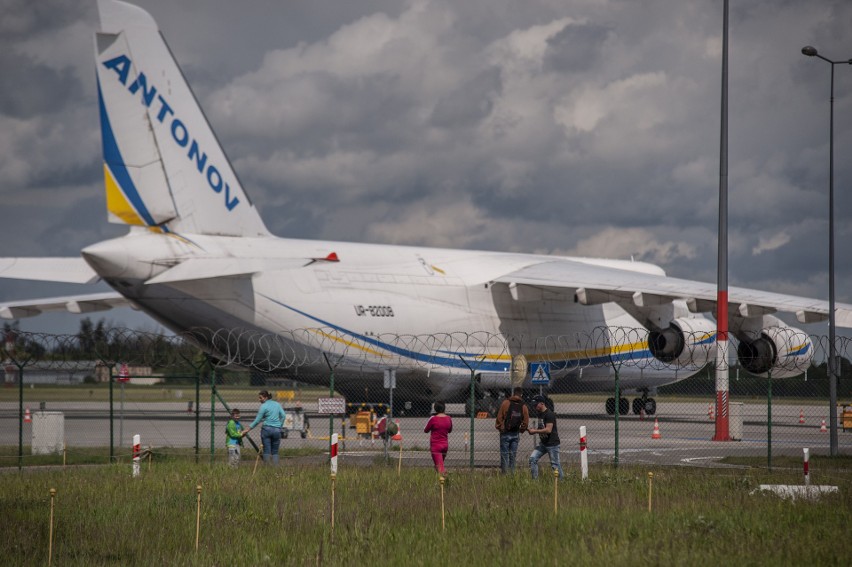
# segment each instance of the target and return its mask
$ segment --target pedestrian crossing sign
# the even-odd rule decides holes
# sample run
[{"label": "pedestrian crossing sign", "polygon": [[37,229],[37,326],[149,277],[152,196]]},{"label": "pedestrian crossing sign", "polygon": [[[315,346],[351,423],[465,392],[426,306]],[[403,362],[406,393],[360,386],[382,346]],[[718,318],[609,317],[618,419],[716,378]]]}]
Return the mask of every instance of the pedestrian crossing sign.
[{"label": "pedestrian crossing sign", "polygon": [[550,373],[549,364],[545,363],[532,363],[530,366],[530,371],[532,379],[531,382],[534,385],[549,385],[550,379]]}]

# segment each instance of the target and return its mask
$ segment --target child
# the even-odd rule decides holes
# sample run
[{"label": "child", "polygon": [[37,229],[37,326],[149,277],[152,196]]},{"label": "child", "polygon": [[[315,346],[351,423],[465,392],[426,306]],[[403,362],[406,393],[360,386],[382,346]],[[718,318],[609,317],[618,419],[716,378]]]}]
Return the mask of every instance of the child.
[{"label": "child", "polygon": [[242,426],[240,423],[240,411],[237,409],[232,409],[231,414],[231,418],[228,422],[226,428],[226,445],[228,452],[228,463],[231,468],[238,468],[241,458],[241,446],[243,442],[242,437]]},{"label": "child", "polygon": [[448,434],[452,432],[452,421],[451,417],[445,414],[445,404],[442,402],[435,402],[434,405],[435,414],[430,418],[425,427],[424,432],[431,432],[430,441],[430,448],[434,464],[436,469],[442,477],[446,474],[444,462],[448,449]]}]

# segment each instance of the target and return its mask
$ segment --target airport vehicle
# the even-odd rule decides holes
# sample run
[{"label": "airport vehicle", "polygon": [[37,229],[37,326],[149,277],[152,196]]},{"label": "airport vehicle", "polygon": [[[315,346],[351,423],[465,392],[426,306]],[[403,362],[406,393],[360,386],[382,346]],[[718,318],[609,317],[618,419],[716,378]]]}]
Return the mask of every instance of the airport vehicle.
[{"label": "airport vehicle", "polygon": [[[341,356],[334,385],[351,403],[382,386],[382,371],[392,365],[398,372],[394,403],[415,413],[426,412],[433,400],[457,401],[468,395],[472,371],[477,375],[477,395],[509,389],[513,361],[545,362],[551,375],[550,391],[611,390],[615,362],[645,360],[647,364],[624,364],[620,371],[621,388],[639,392],[632,411],[655,414],[654,389],[695,373],[716,357],[716,285],[668,277],[660,267],[640,262],[526,254],[287,239],[271,235],[228,160],[154,21],[143,9],[115,0],[99,0],[101,30],[96,34],[95,48],[108,220],[129,225],[128,235],[87,246],[79,258],[13,258],[0,260],[0,277],[75,282],[106,281],[115,292],[0,304],[0,316],[11,320],[53,310],[91,312],[132,304],[178,334],[192,330],[198,343],[214,354],[252,351],[245,333],[213,334],[222,328],[279,335],[265,349],[320,349],[309,337],[325,333],[323,352]],[[733,287],[729,291],[729,328],[737,339],[740,362],[751,372],[780,378],[801,373],[814,356],[808,335],[773,316],[776,311],[794,313],[803,324],[827,319],[827,302]],[[852,305],[837,308],[837,325],[852,327]],[[607,411],[627,413],[627,399],[607,401]],[[315,380],[328,380],[324,361],[315,355]],[[649,332],[618,338],[612,329],[641,329]],[[395,337],[450,337],[446,340],[391,340]],[[452,336],[489,337],[481,341],[455,341]],[[526,369],[521,377],[526,388],[534,385]]]}]

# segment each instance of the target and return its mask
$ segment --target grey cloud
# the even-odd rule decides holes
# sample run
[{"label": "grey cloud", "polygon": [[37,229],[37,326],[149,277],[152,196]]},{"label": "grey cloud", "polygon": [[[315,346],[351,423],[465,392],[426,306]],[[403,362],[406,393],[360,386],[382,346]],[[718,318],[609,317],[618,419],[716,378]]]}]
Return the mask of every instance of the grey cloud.
[{"label": "grey cloud", "polygon": [[599,65],[600,52],[609,34],[609,30],[603,26],[592,24],[576,24],[572,23],[567,25],[558,33],[547,40],[547,47],[544,57],[544,67],[545,71],[565,73],[584,71]]},{"label": "grey cloud", "polygon": [[475,125],[485,118],[491,113],[493,106],[493,97],[499,96],[502,85],[500,78],[500,71],[498,67],[492,66],[473,77],[461,85],[456,90],[441,98],[435,106],[431,116],[431,122],[434,126],[442,128],[461,128]]}]

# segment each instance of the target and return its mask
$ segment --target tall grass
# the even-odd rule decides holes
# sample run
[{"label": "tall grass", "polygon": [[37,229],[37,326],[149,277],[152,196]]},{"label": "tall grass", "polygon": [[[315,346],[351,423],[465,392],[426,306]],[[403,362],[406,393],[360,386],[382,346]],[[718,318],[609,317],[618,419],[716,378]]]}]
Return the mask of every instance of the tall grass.
[{"label": "tall grass", "polygon": [[[839,485],[841,492],[813,501],[786,501],[767,493],[752,493],[760,483],[800,483],[800,471],[793,469],[770,472],[751,469],[655,469],[653,511],[648,513],[648,469],[596,467],[585,483],[572,473],[559,483],[559,513],[553,513],[553,479],[546,474],[534,482],[523,469],[514,477],[501,477],[494,470],[451,471],[446,488],[446,531],[441,531],[440,488],[433,470],[404,468],[399,478],[395,468],[340,466],[336,484],[335,532],[329,526],[330,479],[326,466],[298,466],[287,460],[280,469],[260,468],[254,476],[248,462],[235,472],[222,465],[197,465],[180,461],[157,463],[133,480],[128,464],[50,471],[5,472],[0,478],[0,516],[5,520],[0,552],[4,565],[47,565],[49,488],[57,488],[53,565],[506,565],[638,565],[744,564],[749,565],[848,565],[852,552],[852,477],[848,465],[823,472],[811,461],[818,483]],[[196,485],[202,485],[201,546],[195,553]]]}]

